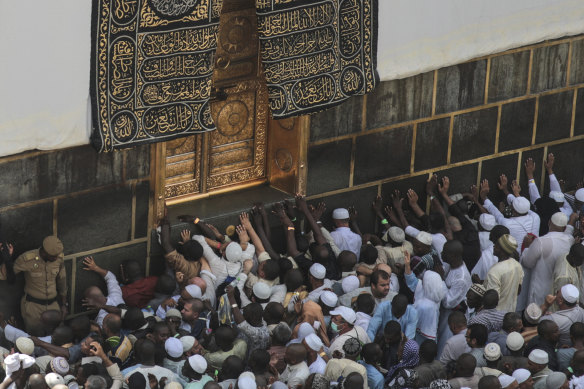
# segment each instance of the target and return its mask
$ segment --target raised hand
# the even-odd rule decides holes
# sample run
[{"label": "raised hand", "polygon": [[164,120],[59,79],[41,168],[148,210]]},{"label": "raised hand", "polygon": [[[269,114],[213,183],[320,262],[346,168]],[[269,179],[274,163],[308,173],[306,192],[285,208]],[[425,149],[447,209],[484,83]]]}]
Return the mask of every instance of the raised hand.
[{"label": "raised hand", "polygon": [[249,235],[248,235],[246,230],[242,225],[238,225],[236,228],[236,231],[239,237],[239,240],[240,244],[248,243],[250,240]]},{"label": "raised hand", "polygon": [[191,234],[189,230],[187,229],[183,229],[181,232],[181,243],[185,243],[189,241],[191,237]]},{"label": "raised hand", "polygon": [[316,207],[312,206],[311,205],[310,211],[312,216],[315,221],[319,221],[326,210],[326,204],[323,202],[319,202]]},{"label": "raised hand", "polygon": [[372,203],[372,207],[375,213],[380,216],[381,215],[382,207],[382,197],[378,195],[374,200]]},{"label": "raised hand", "polygon": [[401,209],[402,211],[403,202],[403,198],[401,198],[401,192],[398,190],[394,190],[394,191],[391,196],[393,209],[397,211],[398,213]]},{"label": "raised hand", "polygon": [[503,191],[503,192],[508,193],[508,180],[505,174],[501,174],[503,175],[500,175],[499,180],[497,184],[498,188]]},{"label": "raised hand", "polygon": [[535,163],[533,159],[532,158],[528,158],[525,163],[525,172],[528,179],[533,179],[534,177],[535,167]]},{"label": "raised hand", "polygon": [[418,196],[416,192],[412,189],[410,187],[407,192],[408,201],[411,207],[413,207],[416,205],[417,205],[418,200]]},{"label": "raised hand", "polygon": [[88,256],[83,259],[83,264],[85,265],[84,270],[91,271],[97,271],[98,268],[99,270],[99,266],[96,265],[94,260],[92,256]]},{"label": "raised hand", "polygon": [[516,180],[513,180],[511,184],[511,188],[513,193],[515,197],[519,197],[520,196],[521,188],[519,184]]},{"label": "raised hand", "polygon": [[250,215],[246,212],[242,212],[244,213],[241,213],[239,218],[240,218],[241,225],[247,230],[248,230],[253,228],[250,221],[249,216]]},{"label": "raised hand", "polygon": [[349,208],[348,206],[349,217],[350,215],[350,221],[353,221],[357,219],[358,215],[358,213],[354,206],[350,206]]},{"label": "raised hand", "polygon": [[555,160],[553,153],[549,153],[546,160],[544,161],[544,165],[548,174],[549,175],[553,174],[553,168]]},{"label": "raised hand", "polygon": [[488,180],[487,179],[483,179],[480,184],[480,199],[484,201],[487,197],[489,193],[490,189]]},{"label": "raised hand", "polygon": [[446,176],[442,178],[442,182],[438,189],[443,196],[448,196],[448,193],[450,185],[449,177]]},{"label": "raised hand", "polygon": [[426,185],[426,193],[428,196],[432,196],[436,194],[436,190],[438,185],[438,178],[436,174],[434,174],[427,180]]},{"label": "raised hand", "polygon": [[305,197],[298,193],[295,196],[296,206],[298,209],[304,213],[308,212],[308,208]]}]

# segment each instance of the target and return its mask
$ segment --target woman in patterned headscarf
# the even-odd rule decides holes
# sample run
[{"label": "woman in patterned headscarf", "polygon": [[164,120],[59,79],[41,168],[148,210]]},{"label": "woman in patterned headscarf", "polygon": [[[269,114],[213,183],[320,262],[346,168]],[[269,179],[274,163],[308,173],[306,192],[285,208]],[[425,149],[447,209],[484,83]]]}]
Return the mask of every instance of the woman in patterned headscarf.
[{"label": "woman in patterned headscarf", "polygon": [[389,382],[388,387],[391,389],[411,389],[417,387],[418,374],[415,370],[411,369],[402,368],[395,376],[395,378]]},{"label": "woman in patterned headscarf", "polygon": [[406,369],[412,369],[418,366],[419,362],[419,347],[418,343],[414,340],[408,340],[404,345],[401,357],[399,363],[392,367],[388,372],[386,376],[386,382],[393,380],[398,374],[401,370]]}]

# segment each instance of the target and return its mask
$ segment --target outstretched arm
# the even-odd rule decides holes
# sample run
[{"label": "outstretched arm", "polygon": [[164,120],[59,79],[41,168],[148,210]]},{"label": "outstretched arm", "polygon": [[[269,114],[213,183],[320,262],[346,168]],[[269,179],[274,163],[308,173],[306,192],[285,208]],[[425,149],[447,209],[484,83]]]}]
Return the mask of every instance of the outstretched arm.
[{"label": "outstretched arm", "polygon": [[258,256],[265,251],[265,249],[258,235],[254,229],[249,219],[249,215],[244,211],[240,216],[240,221],[245,230],[249,236],[253,245],[255,246],[255,251]]},{"label": "outstretched arm", "polygon": [[279,259],[279,255],[273,248],[265,232],[262,219],[263,217],[257,208],[254,206],[251,212],[254,223],[256,228],[257,234],[260,239],[265,250],[269,254],[270,258],[275,260]]},{"label": "outstretched arm", "polygon": [[528,181],[528,185],[530,200],[533,205],[541,197],[538,189],[535,183],[534,177],[535,167],[535,163],[532,158],[528,158],[525,163],[525,171]]},{"label": "outstretched arm", "polygon": [[297,194],[295,198],[296,200],[296,205],[299,210],[304,214],[305,219],[308,223],[313,233],[314,238],[317,244],[322,245],[327,243],[327,242],[322,233],[318,225],[312,216],[311,212],[308,208],[305,198],[301,195]]},{"label": "outstretched arm", "polygon": [[350,225],[352,230],[357,234],[361,236],[362,236],[362,234],[360,230],[357,222],[357,218],[358,214],[354,206],[349,206],[348,210],[350,217]]},{"label": "outstretched arm", "polygon": [[286,237],[287,248],[287,252],[289,256],[293,257],[293,258],[301,254],[297,248],[295,236],[295,229],[294,225],[289,218],[285,212],[283,206],[279,203],[275,203],[273,207],[273,212],[279,219],[284,229]]}]

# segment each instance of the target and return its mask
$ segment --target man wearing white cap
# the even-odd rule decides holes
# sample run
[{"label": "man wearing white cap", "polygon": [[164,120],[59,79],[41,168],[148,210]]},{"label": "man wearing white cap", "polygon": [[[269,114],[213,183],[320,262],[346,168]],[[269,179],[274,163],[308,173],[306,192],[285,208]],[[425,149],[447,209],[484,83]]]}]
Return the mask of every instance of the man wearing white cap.
[{"label": "man wearing white cap", "polygon": [[159,306],[156,311],[156,315],[162,319],[166,319],[166,312],[172,308],[177,307],[178,304],[183,303],[187,300],[194,299],[202,300],[202,291],[198,285],[193,284],[189,284],[180,290],[180,294],[171,297],[162,302]]},{"label": "man wearing white cap", "polygon": [[532,389],[533,387],[533,380],[530,371],[526,369],[521,368],[516,370],[515,370],[512,375],[515,379],[519,385],[518,389]]},{"label": "man wearing white cap", "polygon": [[374,298],[376,307],[381,303],[385,301],[391,301],[397,293],[391,290],[390,291],[391,276],[392,275],[383,270],[376,270],[371,273],[370,280],[370,286],[359,288],[356,289],[339,297],[339,301],[342,305],[350,307],[359,295],[363,293],[370,293]]},{"label": "man wearing white cap", "polygon": [[310,300],[318,303],[320,295],[327,289],[332,288],[332,284],[331,280],[325,278],[326,276],[326,267],[319,263],[314,263],[309,269],[309,282],[311,286],[311,291],[305,300]]},{"label": "man wearing white cap", "polygon": [[186,360],[183,366],[181,371],[181,375],[186,378],[188,383],[183,387],[186,389],[202,389],[206,383],[213,380],[213,378],[206,374],[207,367],[207,363],[204,357],[198,354],[190,357]]},{"label": "man wearing white cap", "polygon": [[531,269],[531,281],[529,285],[529,290],[527,298],[527,303],[540,303],[544,301],[547,294],[549,294],[553,283],[553,271],[558,260],[569,251],[574,239],[572,235],[573,227],[568,225],[568,218],[563,212],[558,212],[553,214],[549,222],[549,232],[543,236],[533,240],[526,239],[524,245],[527,247],[521,255],[520,260],[524,268]]},{"label": "man wearing white cap", "polygon": [[[382,242],[374,242],[374,238],[371,239],[378,251],[378,263],[386,263],[393,267],[397,263],[403,263],[404,255],[403,256],[404,250],[410,252],[408,253],[413,254],[413,247],[411,243],[405,239],[405,233],[403,229],[396,226],[391,226],[385,233],[382,238]],[[386,245],[382,245],[383,241],[387,243]]]},{"label": "man wearing white cap", "polygon": [[480,215],[478,225],[479,233],[478,231],[481,250],[483,251],[493,246],[493,242],[489,239],[490,237],[490,233],[493,228],[497,223],[495,218],[492,214],[484,213]]},{"label": "man wearing white cap", "polygon": [[305,337],[302,342],[307,352],[307,363],[311,374],[313,373],[324,374],[326,368],[326,364],[329,358],[324,351],[324,346],[320,338],[316,334],[312,333]]},{"label": "man wearing white cap", "polygon": [[501,374],[498,378],[501,385],[502,389],[515,389],[518,387],[518,383],[514,377],[505,374]]},{"label": "man wearing white cap", "polygon": [[333,222],[335,226],[335,230],[330,233],[336,245],[341,251],[346,250],[352,251],[359,258],[362,241],[361,236],[353,232],[349,227],[349,222],[350,216],[348,210],[344,208],[338,208],[333,211],[332,216]]},{"label": "man wearing white cap", "polygon": [[[541,320],[552,320],[557,324],[560,332],[558,347],[569,346],[572,344],[570,337],[570,328],[573,323],[578,322],[584,322],[584,309],[580,308],[578,304],[580,295],[578,288],[570,283],[562,287],[556,294],[555,301],[559,308],[558,311],[542,317]],[[546,301],[544,307],[549,307],[548,301]]]},{"label": "man wearing white cap", "polygon": [[[560,257],[556,262],[553,273],[553,284],[552,288],[547,294],[552,294],[561,289],[561,287],[567,284],[572,284],[582,289],[582,271],[581,267],[584,262],[584,246],[579,243],[575,243],[571,247],[568,253]],[[584,296],[580,295],[580,303],[584,303]]]},{"label": "man wearing white cap", "polygon": [[181,385],[186,386],[186,382],[182,376],[181,378],[181,373],[185,363],[185,359],[183,359],[183,344],[178,338],[170,337],[165,341],[164,348],[167,356],[163,360],[163,367],[168,369],[172,371],[176,374],[179,381]]},{"label": "man wearing white cap", "polygon": [[545,383],[547,376],[553,372],[548,366],[549,358],[548,353],[542,350],[538,349],[534,349],[529,353],[528,358],[528,370],[531,372],[534,383],[534,389],[541,389],[545,388]]},{"label": "man wearing white cap", "polygon": [[363,344],[369,343],[371,341],[364,329],[354,324],[356,320],[356,313],[351,308],[340,306],[330,312],[331,316],[331,322],[330,327],[332,331],[336,336],[332,340],[329,350],[329,355],[333,355],[333,353],[338,352],[342,355],[344,355],[343,346],[348,338],[356,338]]},{"label": "man wearing white cap", "polygon": [[[557,178],[553,172],[553,167],[555,160],[554,154],[549,153],[547,159],[543,162],[549,177],[550,190],[549,197],[555,201],[562,212],[569,217],[573,211],[569,203],[567,202]],[[535,163],[532,158],[527,158],[525,165],[525,170],[528,181],[529,192],[531,203],[535,205],[536,201],[541,198],[540,194],[534,179]]]}]

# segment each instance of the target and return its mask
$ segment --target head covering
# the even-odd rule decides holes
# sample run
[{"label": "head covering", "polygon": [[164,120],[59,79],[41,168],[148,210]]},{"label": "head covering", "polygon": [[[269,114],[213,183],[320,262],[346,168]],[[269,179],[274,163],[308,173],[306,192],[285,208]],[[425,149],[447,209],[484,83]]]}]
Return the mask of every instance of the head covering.
[{"label": "head covering", "polygon": [[[280,381],[275,381],[270,388],[271,389],[288,389],[288,386],[284,383]],[[314,385],[314,379],[313,382],[313,388],[317,388]],[[316,374],[315,377],[316,380],[316,376],[320,374]],[[328,383],[328,379],[326,382]],[[325,389],[329,387],[327,385],[327,387]]]},{"label": "head covering", "polygon": [[531,375],[530,371],[526,369],[521,368],[516,370],[515,370],[512,375],[518,383],[519,384],[523,383],[529,379]]},{"label": "head covering", "polygon": [[312,333],[305,337],[304,340],[309,347],[310,348],[314,351],[319,351],[323,346],[323,344],[321,340],[316,334]]},{"label": "head covering", "polygon": [[405,234],[404,230],[399,227],[395,226],[391,226],[386,232],[383,236],[382,240],[388,241],[387,237],[393,241],[393,242],[398,243],[403,243],[405,240]]},{"label": "head covering", "polygon": [[69,371],[69,364],[67,360],[65,358],[61,357],[56,357],[52,359],[50,363],[52,371],[62,376],[68,375]]},{"label": "head covering", "polygon": [[517,197],[513,200],[512,205],[513,209],[519,214],[525,214],[529,211],[530,207],[530,203],[529,200],[524,197],[520,196],[518,197]]},{"label": "head covering", "polygon": [[555,371],[555,372],[550,373],[547,377],[546,382],[546,389],[558,389],[566,382],[567,378],[567,377],[564,373]]},{"label": "head covering", "polygon": [[328,291],[324,291],[320,296],[321,301],[327,306],[331,308],[335,308],[337,305],[338,301],[338,297],[334,292]]},{"label": "head covering", "polygon": [[191,368],[196,372],[200,374],[204,374],[207,368],[207,362],[204,357],[198,354],[194,354],[196,355],[193,355],[188,358],[188,362]]},{"label": "head covering", "polygon": [[520,333],[514,331],[514,332],[509,333],[506,340],[506,345],[509,350],[513,351],[517,351],[521,349],[524,345],[525,341],[523,337]]},{"label": "head covering", "polygon": [[404,368],[415,368],[419,363],[419,347],[418,343],[414,340],[408,340],[404,345],[401,361],[395,365],[390,368],[387,374],[388,377],[392,377],[397,370]]},{"label": "head covering", "polygon": [[349,337],[344,343],[342,347],[343,353],[344,351],[345,356],[354,358],[358,356],[361,352],[362,347],[360,342],[357,338],[351,337]]},{"label": "head covering", "polygon": [[424,273],[423,278],[422,285],[424,294],[424,298],[439,304],[442,300],[446,294],[447,288],[444,282],[439,274],[433,271],[429,270]]},{"label": "head covering", "polygon": [[312,276],[317,279],[324,279],[326,275],[326,269],[323,265],[318,263],[314,263],[310,268],[309,271]]},{"label": "head covering", "polygon": [[342,281],[342,289],[345,294],[353,291],[358,288],[359,288],[360,284],[358,277],[354,275],[352,275],[345,277]]},{"label": "head covering", "polygon": [[198,286],[194,284],[190,284],[185,287],[186,292],[193,298],[196,298],[201,299],[202,297],[202,292],[199,286]]},{"label": "head covering", "polygon": [[479,222],[482,227],[485,231],[491,231],[492,229],[496,224],[496,220],[494,216],[490,214],[486,213],[482,213],[479,218]]},{"label": "head covering", "polygon": [[335,219],[340,220],[349,219],[350,217],[348,210],[344,208],[338,208],[334,210],[332,214],[332,218]]},{"label": "head covering", "polygon": [[257,387],[254,374],[250,372],[243,372],[239,377],[237,383],[237,385],[238,389],[257,389]]},{"label": "head covering", "polygon": [[416,380],[418,379],[418,374],[416,370],[405,368],[407,369],[401,369],[396,375],[394,379],[389,382],[389,387],[392,389],[400,389],[413,388]]},{"label": "head covering", "polygon": [[331,316],[340,315],[346,322],[353,325],[356,319],[356,315],[353,309],[346,307],[342,306],[338,306],[340,307],[337,307],[332,311],[330,313]]},{"label": "head covering", "polygon": [[32,340],[30,338],[26,337],[21,337],[17,338],[15,343],[17,348],[20,353],[28,355],[32,355],[34,351],[34,344]]},{"label": "head covering", "polygon": [[427,232],[423,231],[420,231],[416,236],[416,240],[425,245],[430,246],[432,245],[432,235]]},{"label": "head covering", "polygon": [[310,323],[305,322],[300,324],[297,338],[301,341],[311,334],[315,334],[315,331],[313,327]]},{"label": "head covering", "polygon": [[579,299],[579,292],[578,288],[571,284],[565,284],[561,289],[561,294],[563,298],[567,303],[572,304],[576,303]]},{"label": "head covering", "polygon": [[[330,380],[326,378],[323,374],[316,373],[313,378],[312,387],[312,389],[329,389],[330,387]],[[289,389],[285,386],[281,388],[276,388],[273,384],[271,388],[272,389]]]},{"label": "head covering", "polygon": [[504,252],[508,254],[512,254],[517,249],[518,245],[516,239],[512,236],[508,234],[505,234],[500,237],[497,242],[500,247]]},{"label": "head covering", "polygon": [[63,377],[55,373],[50,373],[46,374],[45,379],[46,384],[51,388],[59,384],[63,384],[64,386],[64,381]]},{"label": "head covering", "polygon": [[449,216],[447,219],[448,222],[453,232],[457,232],[462,230],[462,227],[460,221],[457,217],[453,216]]},{"label": "head covering", "polygon": [[481,297],[483,297],[486,292],[486,288],[481,284],[475,283],[471,285],[470,290],[476,294]]},{"label": "head covering", "polygon": [[577,201],[584,202],[584,188],[581,188],[576,191],[574,196]]},{"label": "head covering", "polygon": [[429,386],[430,389],[452,389],[452,387],[450,383],[445,379],[437,379],[433,381],[432,381]]},{"label": "head covering", "polygon": [[539,319],[541,318],[542,314],[541,308],[536,303],[532,303],[527,306],[527,307],[524,312],[524,316],[526,320],[527,321],[531,324],[536,325],[539,323]]},{"label": "head covering", "polygon": [[233,263],[240,262],[243,256],[243,251],[239,243],[234,242],[230,242],[232,243],[229,243],[225,250],[225,257],[228,261]]},{"label": "head covering", "polygon": [[557,203],[564,203],[565,199],[564,195],[562,192],[556,191],[551,191],[549,195],[549,197],[555,201]]},{"label": "head covering", "polygon": [[497,361],[501,356],[501,351],[500,346],[496,343],[489,343],[485,346],[484,351],[484,356],[487,361]]},{"label": "head covering", "polygon": [[164,389],[183,389],[183,386],[179,383],[174,381],[167,383],[164,387]]},{"label": "head covering", "polygon": [[504,389],[505,388],[512,384],[512,383],[517,380],[513,377],[506,374],[500,374],[498,378],[502,388]]},{"label": "head covering", "polygon": [[568,222],[568,216],[562,212],[557,212],[552,215],[552,216],[550,220],[555,226],[562,228],[562,227],[566,227]]},{"label": "head covering", "polygon": [[165,342],[165,350],[168,355],[173,358],[178,358],[182,356],[183,352],[183,347],[181,341],[178,339],[173,337],[169,337]]},{"label": "head covering", "polygon": [[43,248],[46,253],[51,256],[57,256],[63,253],[63,245],[61,241],[57,236],[52,235],[44,238],[43,243]]},{"label": "head covering", "polygon": [[32,357],[25,354],[15,353],[14,354],[10,354],[6,356],[4,360],[5,370],[6,376],[9,376],[16,371],[20,369],[20,365],[22,361],[23,368],[27,368],[35,364],[35,358]]},{"label": "head covering", "polygon": [[270,298],[271,292],[271,287],[267,284],[264,282],[256,282],[253,286],[253,294],[258,298],[263,300],[268,299]]},{"label": "head covering", "polygon": [[540,349],[535,349],[529,354],[528,359],[537,364],[544,365],[548,364],[549,360],[549,358],[548,354],[544,351]]},{"label": "head covering", "polygon": [[192,336],[184,336],[179,339],[182,345],[182,347],[183,353],[184,353],[190,350],[194,346],[195,342],[195,338]]},{"label": "head covering", "polygon": [[181,318],[182,320],[182,316],[179,310],[175,308],[170,308],[166,313],[166,317],[174,317]]}]

